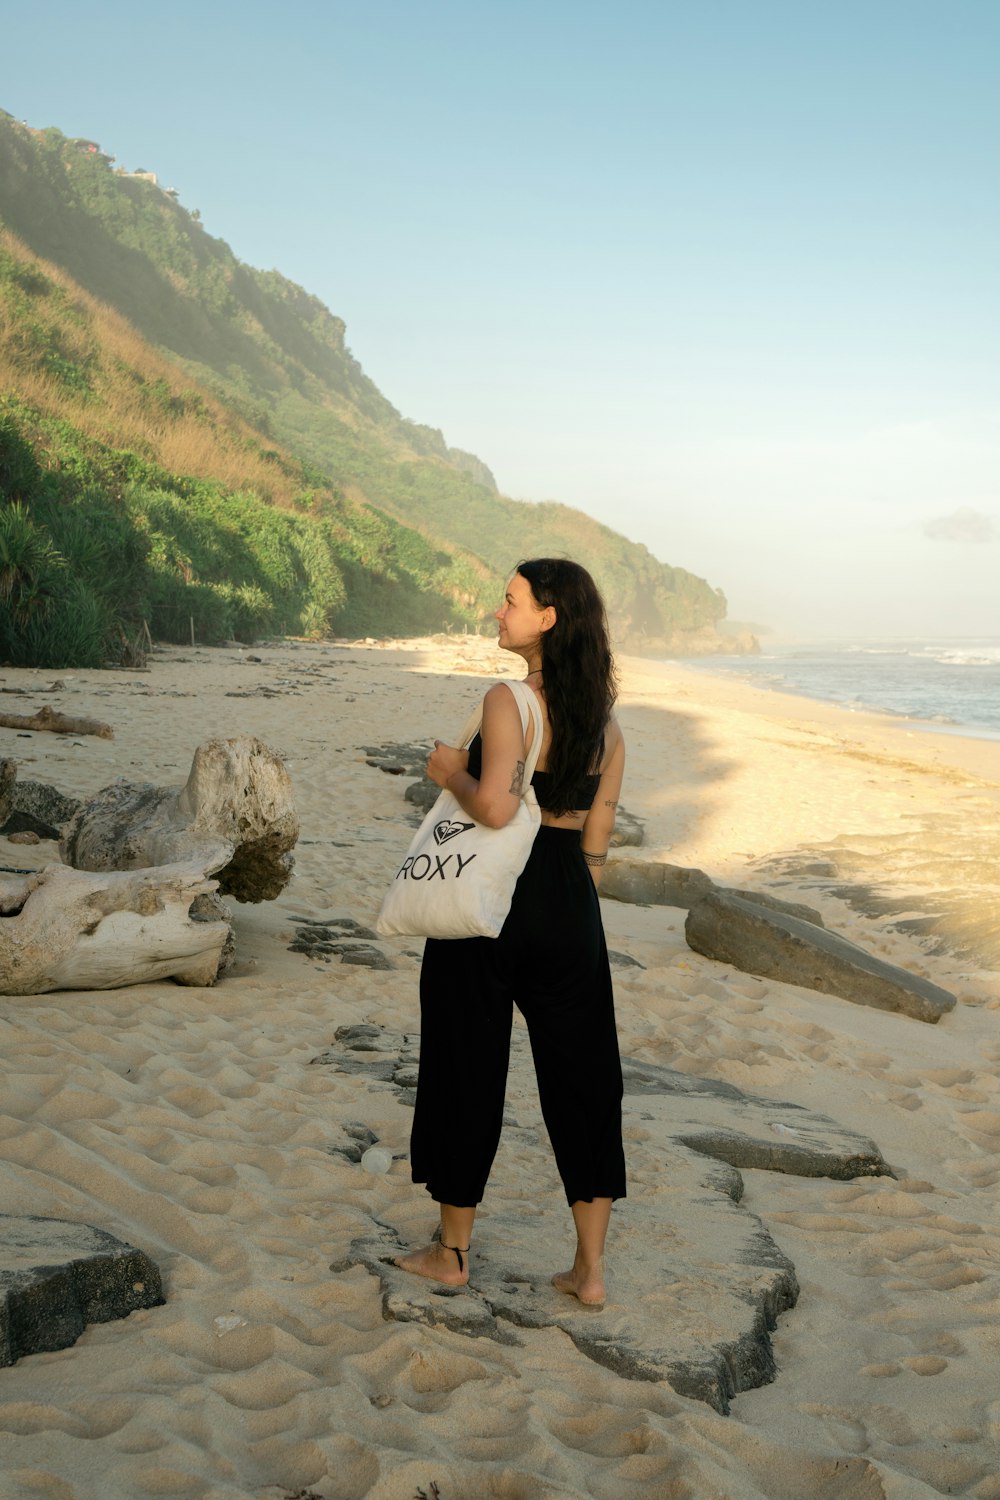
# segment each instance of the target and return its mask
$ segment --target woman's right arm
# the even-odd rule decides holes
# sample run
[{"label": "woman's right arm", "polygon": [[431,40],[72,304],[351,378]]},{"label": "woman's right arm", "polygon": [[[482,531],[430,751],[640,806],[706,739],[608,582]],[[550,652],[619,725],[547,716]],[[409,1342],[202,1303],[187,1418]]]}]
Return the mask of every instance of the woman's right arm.
[{"label": "woman's right arm", "polygon": [[581,835],[581,848],[595,885],[599,887],[615,822],[625,763],[625,745],[621,730],[613,718],[609,724],[606,740],[613,740],[593,803],[584,823]]},{"label": "woman's right arm", "polygon": [[519,711],[513,694],[505,684],[498,683],[487,692],[484,702],[482,729],[483,754],[481,779],[477,780],[467,772],[468,753],[437,741],[428,763],[428,774],[435,783],[450,790],[465,812],[477,821],[493,828],[505,826],[515,814],[522,796],[526,749]]}]

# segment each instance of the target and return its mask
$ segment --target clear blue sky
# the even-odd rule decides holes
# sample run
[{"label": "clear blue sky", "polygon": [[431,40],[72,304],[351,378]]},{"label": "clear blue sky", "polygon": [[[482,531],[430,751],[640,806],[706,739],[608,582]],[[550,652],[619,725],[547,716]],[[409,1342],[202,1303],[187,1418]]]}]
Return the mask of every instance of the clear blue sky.
[{"label": "clear blue sky", "polygon": [[35,2],[6,10],[0,59],[0,105],[32,124],[94,137],[125,166],[155,170],[242,259],[298,280],[347,321],[349,346],[398,408],[486,460],[506,494],[575,504],[727,591],[731,614],[807,634],[1000,634],[1000,192],[1000,0],[619,0],[619,4],[402,0],[177,3],[170,7]]}]

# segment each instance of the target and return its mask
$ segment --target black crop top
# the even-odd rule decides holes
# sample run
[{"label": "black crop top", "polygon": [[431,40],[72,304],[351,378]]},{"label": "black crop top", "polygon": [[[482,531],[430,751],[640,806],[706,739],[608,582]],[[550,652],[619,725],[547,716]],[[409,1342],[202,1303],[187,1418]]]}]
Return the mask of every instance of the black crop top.
[{"label": "black crop top", "polygon": [[[600,782],[600,775],[584,776],[573,790],[572,803],[574,810],[580,811],[590,809],[595,798]],[[545,810],[551,810],[551,803],[547,800],[550,795],[552,778],[549,772],[535,770],[531,784],[534,788],[539,806]],[[479,781],[482,773],[482,741],[481,736],[478,732],[470,743],[469,749],[468,774]]]}]

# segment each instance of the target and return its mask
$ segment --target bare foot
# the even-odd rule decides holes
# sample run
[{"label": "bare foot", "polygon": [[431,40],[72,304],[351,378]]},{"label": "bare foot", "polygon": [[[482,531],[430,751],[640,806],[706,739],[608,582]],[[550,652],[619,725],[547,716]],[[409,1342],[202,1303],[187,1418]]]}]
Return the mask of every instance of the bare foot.
[{"label": "bare foot", "polygon": [[448,1285],[458,1286],[467,1284],[469,1279],[468,1254],[464,1249],[460,1254],[455,1250],[444,1246],[438,1242],[434,1242],[405,1256],[395,1258],[394,1264],[406,1272]]},{"label": "bare foot", "polygon": [[603,1274],[603,1266],[600,1262],[596,1267],[590,1268],[574,1267],[569,1272],[558,1273],[552,1277],[552,1285],[561,1292],[577,1297],[581,1304],[599,1310],[604,1306],[606,1298],[605,1284]]}]

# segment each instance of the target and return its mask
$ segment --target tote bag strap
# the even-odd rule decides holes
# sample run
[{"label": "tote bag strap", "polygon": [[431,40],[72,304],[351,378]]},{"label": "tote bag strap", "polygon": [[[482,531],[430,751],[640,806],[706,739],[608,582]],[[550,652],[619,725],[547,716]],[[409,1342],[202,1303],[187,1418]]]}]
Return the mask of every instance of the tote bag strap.
[{"label": "tote bag strap", "polygon": [[530,784],[539,757],[543,735],[541,712],[535,693],[521,680],[508,680],[507,684],[517,701],[521,718],[522,730],[526,734],[529,712],[533,721],[534,731],[531,748],[527,755],[525,766],[525,787]]},{"label": "tote bag strap", "polygon": [[[531,749],[528,754],[525,766],[525,786],[530,784],[540,752],[543,734],[541,713],[535,693],[523,681],[504,679],[517,703],[521,720],[522,730],[526,735],[529,713],[535,726]],[[467,747],[481,727],[483,710],[481,702],[467,721],[458,743],[462,747]]]}]

